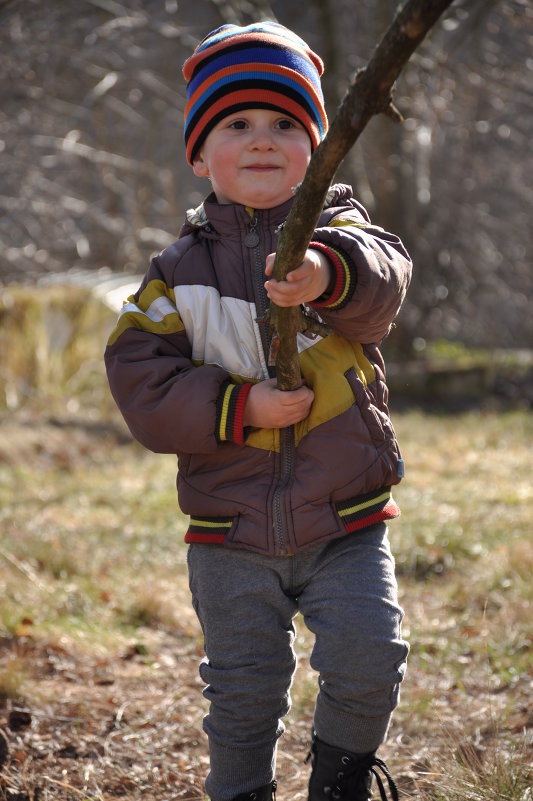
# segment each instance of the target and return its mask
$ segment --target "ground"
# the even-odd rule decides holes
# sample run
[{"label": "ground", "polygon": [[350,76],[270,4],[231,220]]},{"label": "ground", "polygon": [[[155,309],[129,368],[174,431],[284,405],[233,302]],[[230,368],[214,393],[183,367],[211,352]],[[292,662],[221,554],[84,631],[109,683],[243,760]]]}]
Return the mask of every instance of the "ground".
[{"label": "ground", "polygon": [[[103,514],[109,529],[123,532],[140,487],[161,475],[172,485],[174,465],[141,453],[117,424],[66,416],[58,420],[42,408],[37,416],[13,412],[0,419],[0,465],[3,536],[0,542],[0,592],[5,600],[0,634],[0,800],[11,801],[142,799],[146,801],[200,801],[208,762],[202,719],[206,709],[197,667],[202,655],[201,633],[188,603],[185,571],[181,563],[172,591],[169,574],[162,574],[160,554],[146,555],[144,530],[130,531],[128,544],[101,537]],[[523,430],[531,431],[526,416],[503,421],[490,415],[482,420],[427,420],[424,436],[432,440],[439,425],[443,450],[416,465],[422,417],[400,416],[400,426],[411,439],[412,486],[403,495],[405,536],[412,540],[396,554],[407,631],[413,650],[401,703],[382,752],[405,799],[504,799],[530,801],[533,745],[533,671],[531,656],[531,545],[526,536],[530,497],[524,482],[504,517],[517,534],[512,552],[500,545],[488,550],[470,535],[469,552],[453,540],[453,525],[461,499],[460,484],[452,484],[446,501],[446,481],[453,481],[454,435],[461,428],[460,442],[470,442],[472,474],[479,472],[495,448],[500,454],[502,477],[527,462],[527,442],[521,447]],[[309,666],[310,637],[297,620],[299,665],[295,680],[292,711],[280,747],[278,767],[279,798],[304,801],[309,771],[305,758],[308,753],[316,679]],[[447,544],[414,538],[408,524],[409,515],[421,514],[421,493],[429,492],[428,470],[442,476],[440,503],[431,510],[446,532]],[[496,514],[496,503],[510,504],[508,487],[500,484],[487,519]],[[459,478],[470,501],[476,491],[467,474]],[[505,773],[505,790],[493,790]],[[128,601],[131,586],[136,585],[135,603]],[[146,567],[141,581],[137,575],[139,563]],[[73,550],[67,563],[66,542]],[[165,538],[160,548],[170,552]]]}]

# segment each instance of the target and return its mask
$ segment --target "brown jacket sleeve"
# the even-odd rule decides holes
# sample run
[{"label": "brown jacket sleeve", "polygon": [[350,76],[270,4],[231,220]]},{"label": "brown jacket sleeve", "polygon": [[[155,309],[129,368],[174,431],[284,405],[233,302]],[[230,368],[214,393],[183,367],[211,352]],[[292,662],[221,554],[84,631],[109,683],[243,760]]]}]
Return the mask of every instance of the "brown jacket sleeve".
[{"label": "brown jacket sleeve", "polygon": [[227,372],[216,366],[195,366],[191,360],[191,349],[181,319],[173,301],[173,292],[169,285],[168,264],[163,264],[155,257],[140,288],[124,305],[117,325],[111,335],[105,353],[105,363],[111,392],[133,436],[149,449],[157,452],[211,453],[218,447],[217,430],[217,406],[222,385],[228,380]]}]

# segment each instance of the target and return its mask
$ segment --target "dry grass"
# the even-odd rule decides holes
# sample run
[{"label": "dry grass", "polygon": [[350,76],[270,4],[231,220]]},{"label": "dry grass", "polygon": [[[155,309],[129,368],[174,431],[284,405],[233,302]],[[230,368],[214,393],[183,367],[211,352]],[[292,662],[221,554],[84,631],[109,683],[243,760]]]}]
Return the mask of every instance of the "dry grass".
[{"label": "dry grass", "polygon": [[[201,800],[208,753],[200,725],[205,709],[197,667],[202,654],[202,637],[189,603],[183,535],[185,523],[175,504],[175,458],[149,454],[132,442],[106,396],[102,365],[89,348],[90,378],[83,392],[35,393],[32,403],[6,411],[0,419],[0,727],[6,734],[10,750],[0,773],[0,800],[140,799],[144,801]],[[395,492],[404,516],[390,526],[412,651],[401,701],[383,751],[405,798],[431,801],[531,801],[533,743],[532,544],[533,491],[530,477],[533,424],[529,412],[473,412],[441,417],[410,410],[394,416],[407,464],[407,478]],[[305,765],[317,681],[309,667],[310,637],[298,621],[299,666],[293,691],[293,708],[280,749],[278,772],[280,799],[305,800],[309,767]]]}]

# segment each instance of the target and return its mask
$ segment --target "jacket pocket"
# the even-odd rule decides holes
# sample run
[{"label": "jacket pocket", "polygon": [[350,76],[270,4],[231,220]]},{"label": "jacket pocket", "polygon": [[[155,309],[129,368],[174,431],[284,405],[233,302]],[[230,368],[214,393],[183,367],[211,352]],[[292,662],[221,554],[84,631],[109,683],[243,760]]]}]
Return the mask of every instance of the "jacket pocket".
[{"label": "jacket pocket", "polygon": [[[368,431],[370,441],[374,447],[378,456],[380,476],[379,484],[375,482],[375,486],[389,486],[399,483],[404,474],[404,465],[392,423],[389,417],[386,405],[380,407],[373,394],[369,388],[365,386],[354,368],[349,368],[344,374],[352,390],[355,403],[358,408],[363,424]],[[376,397],[385,397],[380,387],[376,386]],[[373,469],[378,469],[376,464]]]},{"label": "jacket pocket", "polygon": [[389,439],[394,439],[394,432],[386,414],[377,408],[373,402],[372,397],[357,374],[355,368],[351,367],[344,374],[352,391],[356,405],[359,409],[362,418],[368,430],[371,440],[378,445],[383,443]]}]

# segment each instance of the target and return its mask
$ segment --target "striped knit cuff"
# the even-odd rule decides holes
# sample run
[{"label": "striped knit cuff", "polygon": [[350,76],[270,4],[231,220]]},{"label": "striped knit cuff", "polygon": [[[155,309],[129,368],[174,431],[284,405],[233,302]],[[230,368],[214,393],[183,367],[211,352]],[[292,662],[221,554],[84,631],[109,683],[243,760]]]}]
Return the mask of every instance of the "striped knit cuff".
[{"label": "striped knit cuff", "polygon": [[362,530],[384,520],[392,519],[400,515],[400,510],[392,496],[390,488],[384,488],[374,492],[344,501],[335,504],[338,513],[346,528],[347,533]]},{"label": "striped knit cuff", "polygon": [[215,435],[218,442],[230,441],[240,445],[244,445],[244,429],[243,424],[244,410],[248,394],[254,384],[250,383],[239,385],[227,381],[222,384],[216,407],[217,413]]},{"label": "striped knit cuff", "polygon": [[185,543],[223,544],[230,529],[233,524],[233,518],[209,517],[201,517],[191,515],[189,525],[185,537]]},{"label": "striped knit cuff", "polygon": [[323,253],[329,261],[332,269],[332,276],[327,289],[321,296],[310,303],[310,307],[337,310],[343,308],[350,300],[355,289],[355,270],[353,264],[344,252],[319,242],[313,241],[309,245],[310,249],[315,249]]}]

